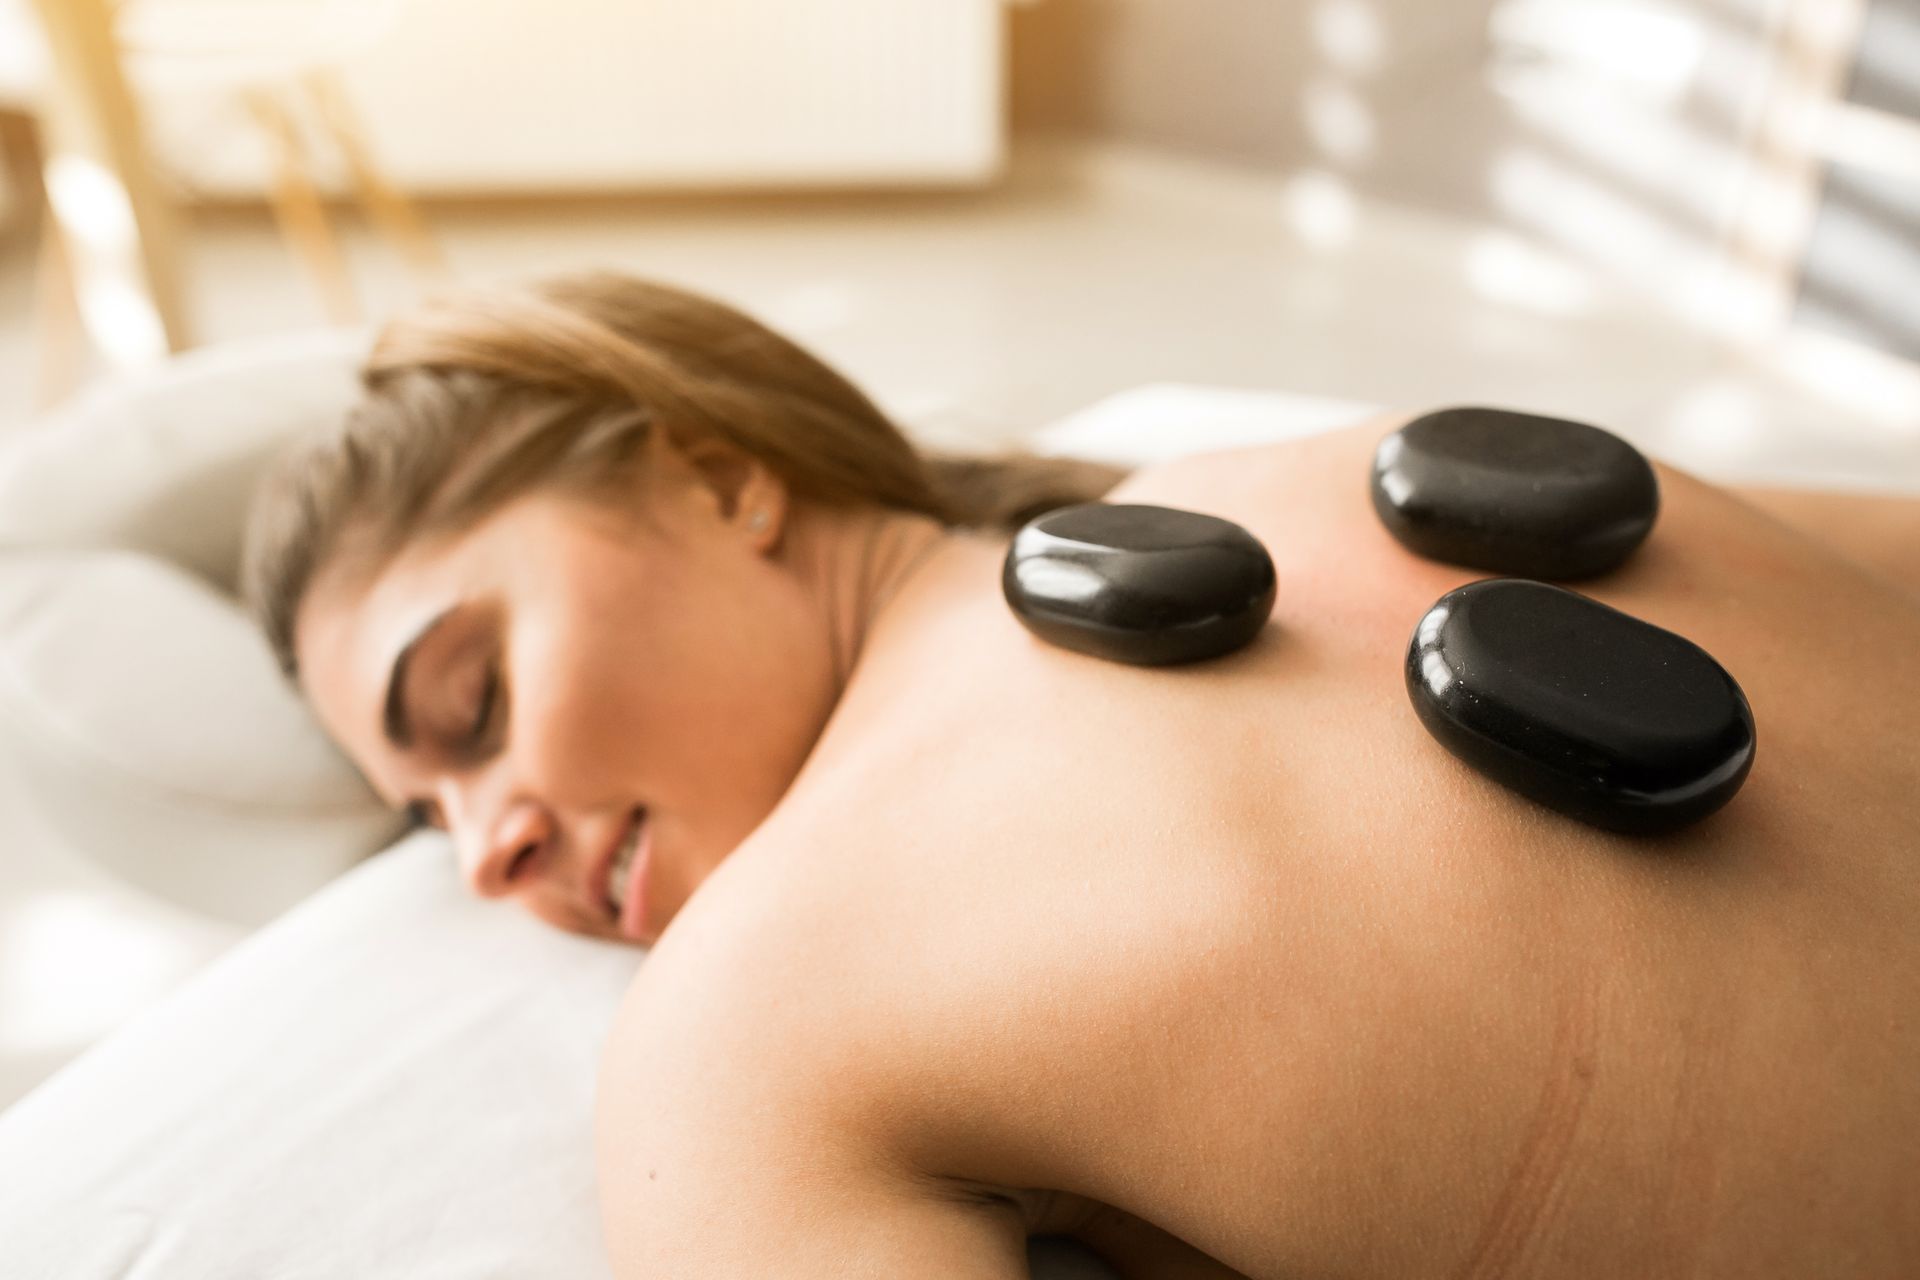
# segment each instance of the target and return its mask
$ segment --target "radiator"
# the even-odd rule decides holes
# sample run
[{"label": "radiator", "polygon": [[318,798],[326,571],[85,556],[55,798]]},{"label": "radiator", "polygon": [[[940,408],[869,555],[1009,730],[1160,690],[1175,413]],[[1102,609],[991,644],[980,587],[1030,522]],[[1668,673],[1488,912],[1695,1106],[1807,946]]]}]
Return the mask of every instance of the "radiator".
[{"label": "radiator", "polygon": [[[1003,0],[403,0],[376,42],[344,56],[344,81],[384,168],[403,188],[418,194],[505,194],[564,191],[976,183],[997,173],[1004,153]],[[215,196],[254,195],[265,189],[266,149],[230,85],[195,85],[173,75],[145,93],[154,148],[164,167],[194,191]]]}]

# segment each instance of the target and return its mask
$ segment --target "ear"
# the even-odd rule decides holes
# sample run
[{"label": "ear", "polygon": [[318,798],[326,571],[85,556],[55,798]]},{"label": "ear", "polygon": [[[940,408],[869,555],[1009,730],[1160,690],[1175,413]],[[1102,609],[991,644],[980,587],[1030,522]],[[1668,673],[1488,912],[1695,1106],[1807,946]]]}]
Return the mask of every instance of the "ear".
[{"label": "ear", "polygon": [[742,536],[758,551],[768,551],[778,547],[788,512],[789,496],[786,484],[760,460],[730,444],[708,438],[679,441],[668,440],[663,430],[652,434],[664,449],[676,454],[680,467],[712,503],[719,518]]}]

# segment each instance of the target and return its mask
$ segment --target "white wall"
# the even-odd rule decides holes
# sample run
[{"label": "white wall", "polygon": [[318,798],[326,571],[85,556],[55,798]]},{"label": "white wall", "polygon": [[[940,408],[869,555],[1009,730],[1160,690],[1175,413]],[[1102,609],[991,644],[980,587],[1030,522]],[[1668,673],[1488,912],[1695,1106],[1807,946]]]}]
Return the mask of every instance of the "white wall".
[{"label": "white wall", "polygon": [[1499,232],[1510,257],[1562,258],[1663,296],[1684,312],[1728,308],[1725,246],[1732,216],[1753,190],[1750,133],[1768,82],[1771,32],[1780,0],[1184,0],[1044,0],[1014,22],[1015,127],[1096,133],[1300,175],[1317,207],[1334,208],[1343,195],[1371,197],[1447,213]]},{"label": "white wall", "polygon": [[[373,129],[380,158],[404,187],[417,193],[547,192],[686,186],[758,186],[979,181],[996,173],[1002,158],[1002,6],[997,0],[407,0],[376,44],[349,57],[346,76],[355,102]],[[232,94],[197,92],[147,75],[149,110],[157,149],[168,167],[204,193],[241,194],[261,191],[265,167],[260,134]]]}]

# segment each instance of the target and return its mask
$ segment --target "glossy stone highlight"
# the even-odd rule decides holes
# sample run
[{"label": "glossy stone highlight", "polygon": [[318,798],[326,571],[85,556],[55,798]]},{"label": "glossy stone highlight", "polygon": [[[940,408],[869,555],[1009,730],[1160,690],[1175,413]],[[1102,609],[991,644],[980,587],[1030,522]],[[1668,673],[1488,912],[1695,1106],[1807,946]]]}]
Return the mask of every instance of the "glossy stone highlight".
[{"label": "glossy stone highlight", "polygon": [[1269,618],[1278,586],[1273,561],[1262,544],[1243,527],[1216,517],[1158,506],[1091,503],[1059,509],[1031,521],[1015,535],[1003,566],[1002,589],[1015,615],[1039,637],[1061,647],[1124,663],[1158,665],[1199,661],[1235,651],[1251,641]]},{"label": "glossy stone highlight", "polygon": [[1572,580],[1604,573],[1622,563],[1651,532],[1659,507],[1657,478],[1650,464],[1631,444],[1600,428],[1564,420],[1486,408],[1454,408],[1422,416],[1386,437],[1376,448],[1370,491],[1377,514],[1396,539],[1422,557],[1523,577]]},{"label": "glossy stone highlight", "polygon": [[1448,750],[1493,780],[1577,820],[1620,832],[1651,835],[1702,819],[1728,802],[1743,784],[1754,760],[1755,727],[1746,698],[1733,677],[1705,651],[1684,638],[1563,588],[1521,579],[1491,579],[1463,586],[1441,598],[1420,621],[1406,655],[1407,690],[1424,726]]}]

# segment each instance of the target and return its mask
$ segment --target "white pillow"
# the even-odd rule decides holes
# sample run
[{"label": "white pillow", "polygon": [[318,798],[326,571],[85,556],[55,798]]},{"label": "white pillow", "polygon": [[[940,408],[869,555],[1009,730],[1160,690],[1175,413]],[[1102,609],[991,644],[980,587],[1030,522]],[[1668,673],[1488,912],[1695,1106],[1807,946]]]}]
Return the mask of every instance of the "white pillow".
[{"label": "white pillow", "polygon": [[368,340],[358,331],[322,331],[207,348],[105,385],[16,434],[0,439],[0,548],[110,547],[142,550],[199,574],[229,592],[235,589],[245,508],[267,461],[295,436],[338,419],[357,395],[356,368]]},{"label": "white pillow", "polygon": [[0,552],[0,764],[26,786],[36,816],[67,848],[155,895],[214,917],[249,925],[264,922],[394,838],[401,826],[321,733],[275,665],[254,624],[233,601],[181,568],[139,553],[103,551]]},{"label": "white pillow", "polygon": [[104,387],[0,444],[0,764],[23,782],[33,813],[6,815],[6,837],[28,828],[58,837],[46,856],[74,855],[199,914],[256,926],[391,839],[398,826],[321,732],[275,668],[263,640],[232,599],[246,507],[266,463],[294,437],[337,421],[356,395],[356,367],[366,342],[360,333],[322,332],[207,349]]}]

